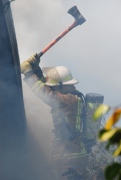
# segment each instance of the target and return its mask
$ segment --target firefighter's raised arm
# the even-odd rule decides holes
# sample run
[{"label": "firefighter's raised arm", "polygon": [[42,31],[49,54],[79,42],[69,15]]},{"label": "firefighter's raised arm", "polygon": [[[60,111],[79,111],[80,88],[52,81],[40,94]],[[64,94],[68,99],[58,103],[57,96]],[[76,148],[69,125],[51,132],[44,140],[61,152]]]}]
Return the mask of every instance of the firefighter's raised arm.
[{"label": "firefighter's raised arm", "polygon": [[24,74],[25,78],[24,79],[31,88],[37,80],[38,81],[39,78],[40,80],[43,76],[43,74],[41,68],[39,66],[40,61],[40,57],[38,57],[36,53],[34,54],[28,59],[24,61],[21,65],[21,73]]}]

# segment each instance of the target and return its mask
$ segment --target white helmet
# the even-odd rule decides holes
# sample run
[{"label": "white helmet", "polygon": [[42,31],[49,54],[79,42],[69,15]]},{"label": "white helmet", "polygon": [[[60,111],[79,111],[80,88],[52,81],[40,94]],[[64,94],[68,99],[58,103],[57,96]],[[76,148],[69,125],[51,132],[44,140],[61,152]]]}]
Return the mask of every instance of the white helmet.
[{"label": "white helmet", "polygon": [[45,84],[49,86],[57,86],[61,84],[64,85],[71,85],[79,83],[77,82],[79,81],[73,78],[71,73],[69,69],[67,67],[63,66],[58,66],[56,67],[46,67],[42,69],[43,72],[47,79],[46,83]]}]

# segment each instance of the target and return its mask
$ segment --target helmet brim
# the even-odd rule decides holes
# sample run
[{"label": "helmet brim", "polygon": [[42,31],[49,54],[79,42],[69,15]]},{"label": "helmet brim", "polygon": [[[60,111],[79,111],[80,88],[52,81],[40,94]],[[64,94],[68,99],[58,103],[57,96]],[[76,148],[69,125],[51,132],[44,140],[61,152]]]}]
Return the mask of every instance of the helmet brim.
[{"label": "helmet brim", "polygon": [[[62,83],[62,85],[71,85],[78,84],[80,82],[76,79],[72,79],[72,80],[65,82]],[[56,83],[54,84],[47,82],[46,81],[45,85],[50,86],[59,86],[60,84],[61,83]]]}]

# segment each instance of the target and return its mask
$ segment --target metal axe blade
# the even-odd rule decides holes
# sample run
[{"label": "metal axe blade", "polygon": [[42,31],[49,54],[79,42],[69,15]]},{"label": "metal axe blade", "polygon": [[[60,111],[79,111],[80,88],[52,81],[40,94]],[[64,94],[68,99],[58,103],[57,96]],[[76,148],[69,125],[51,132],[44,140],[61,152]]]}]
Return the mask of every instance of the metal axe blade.
[{"label": "metal axe blade", "polygon": [[70,14],[74,17],[77,24],[78,25],[80,25],[86,21],[86,20],[79,11],[77,7],[78,6],[74,6],[68,10],[69,15]]}]

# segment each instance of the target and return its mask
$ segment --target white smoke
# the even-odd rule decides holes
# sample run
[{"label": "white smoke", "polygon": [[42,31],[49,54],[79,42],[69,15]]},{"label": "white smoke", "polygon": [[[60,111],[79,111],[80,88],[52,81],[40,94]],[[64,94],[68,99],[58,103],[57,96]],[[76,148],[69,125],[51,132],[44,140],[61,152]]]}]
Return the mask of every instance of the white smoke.
[{"label": "white smoke", "polygon": [[11,4],[13,13],[14,20],[18,43],[19,51],[21,62],[26,59],[32,54],[36,52],[40,52],[47,44],[57,36],[64,30],[74,21],[73,17],[67,13],[68,9],[75,5],[77,5],[78,8],[87,21],[82,25],[74,29],[62,39],[53,47],[49,51],[45,53],[41,59],[41,66],[65,65],[69,67],[75,77],[79,79],[80,83],[77,87],[84,93],[90,92],[94,92],[101,93],[105,96],[105,102],[112,105],[121,103],[119,99],[121,89],[120,86],[120,60],[121,56],[120,49],[121,44],[120,37],[121,39],[120,30],[121,32],[120,18],[121,14],[120,7],[121,1],[106,0],[108,1],[98,1],[94,0],[90,1],[77,0],[73,1],[67,0],[68,1],[60,0],[41,0],[43,1],[36,0],[32,1],[26,0],[17,0]]},{"label": "white smoke", "polygon": [[[121,61],[120,63],[121,55],[120,51],[121,43],[121,28],[120,19],[121,13],[120,9],[121,1],[106,0],[108,1],[102,0],[98,1],[94,0],[90,1],[77,0],[73,1],[67,0],[32,0],[34,1],[26,0],[17,0],[11,4],[12,10],[18,45],[20,60],[22,62],[35,52],[39,53],[46,45],[70,25],[73,23],[74,19],[67,12],[73,5],[77,5],[78,8],[87,21],[81,26],[77,27],[70,32],[45,54],[41,59],[41,67],[46,66],[66,65],[70,70],[75,78],[79,79],[80,83],[77,86],[80,91],[85,94],[89,92],[102,93],[105,98],[105,103],[112,105],[120,104],[120,93],[121,89],[120,82],[120,69]],[[28,87],[23,82],[23,90],[25,106],[28,128],[32,135],[31,137],[36,141],[36,148],[33,147],[30,154],[34,154],[36,158],[33,158],[33,172],[38,172],[40,171],[41,177],[35,177],[39,175],[33,176],[35,180],[44,178],[45,180],[49,178],[44,176],[48,174],[44,169],[50,161],[50,153],[49,148],[51,148],[53,137],[51,130],[54,129],[50,112],[50,107],[46,105],[34,95]],[[42,151],[42,158],[39,154],[39,150]]]}]

